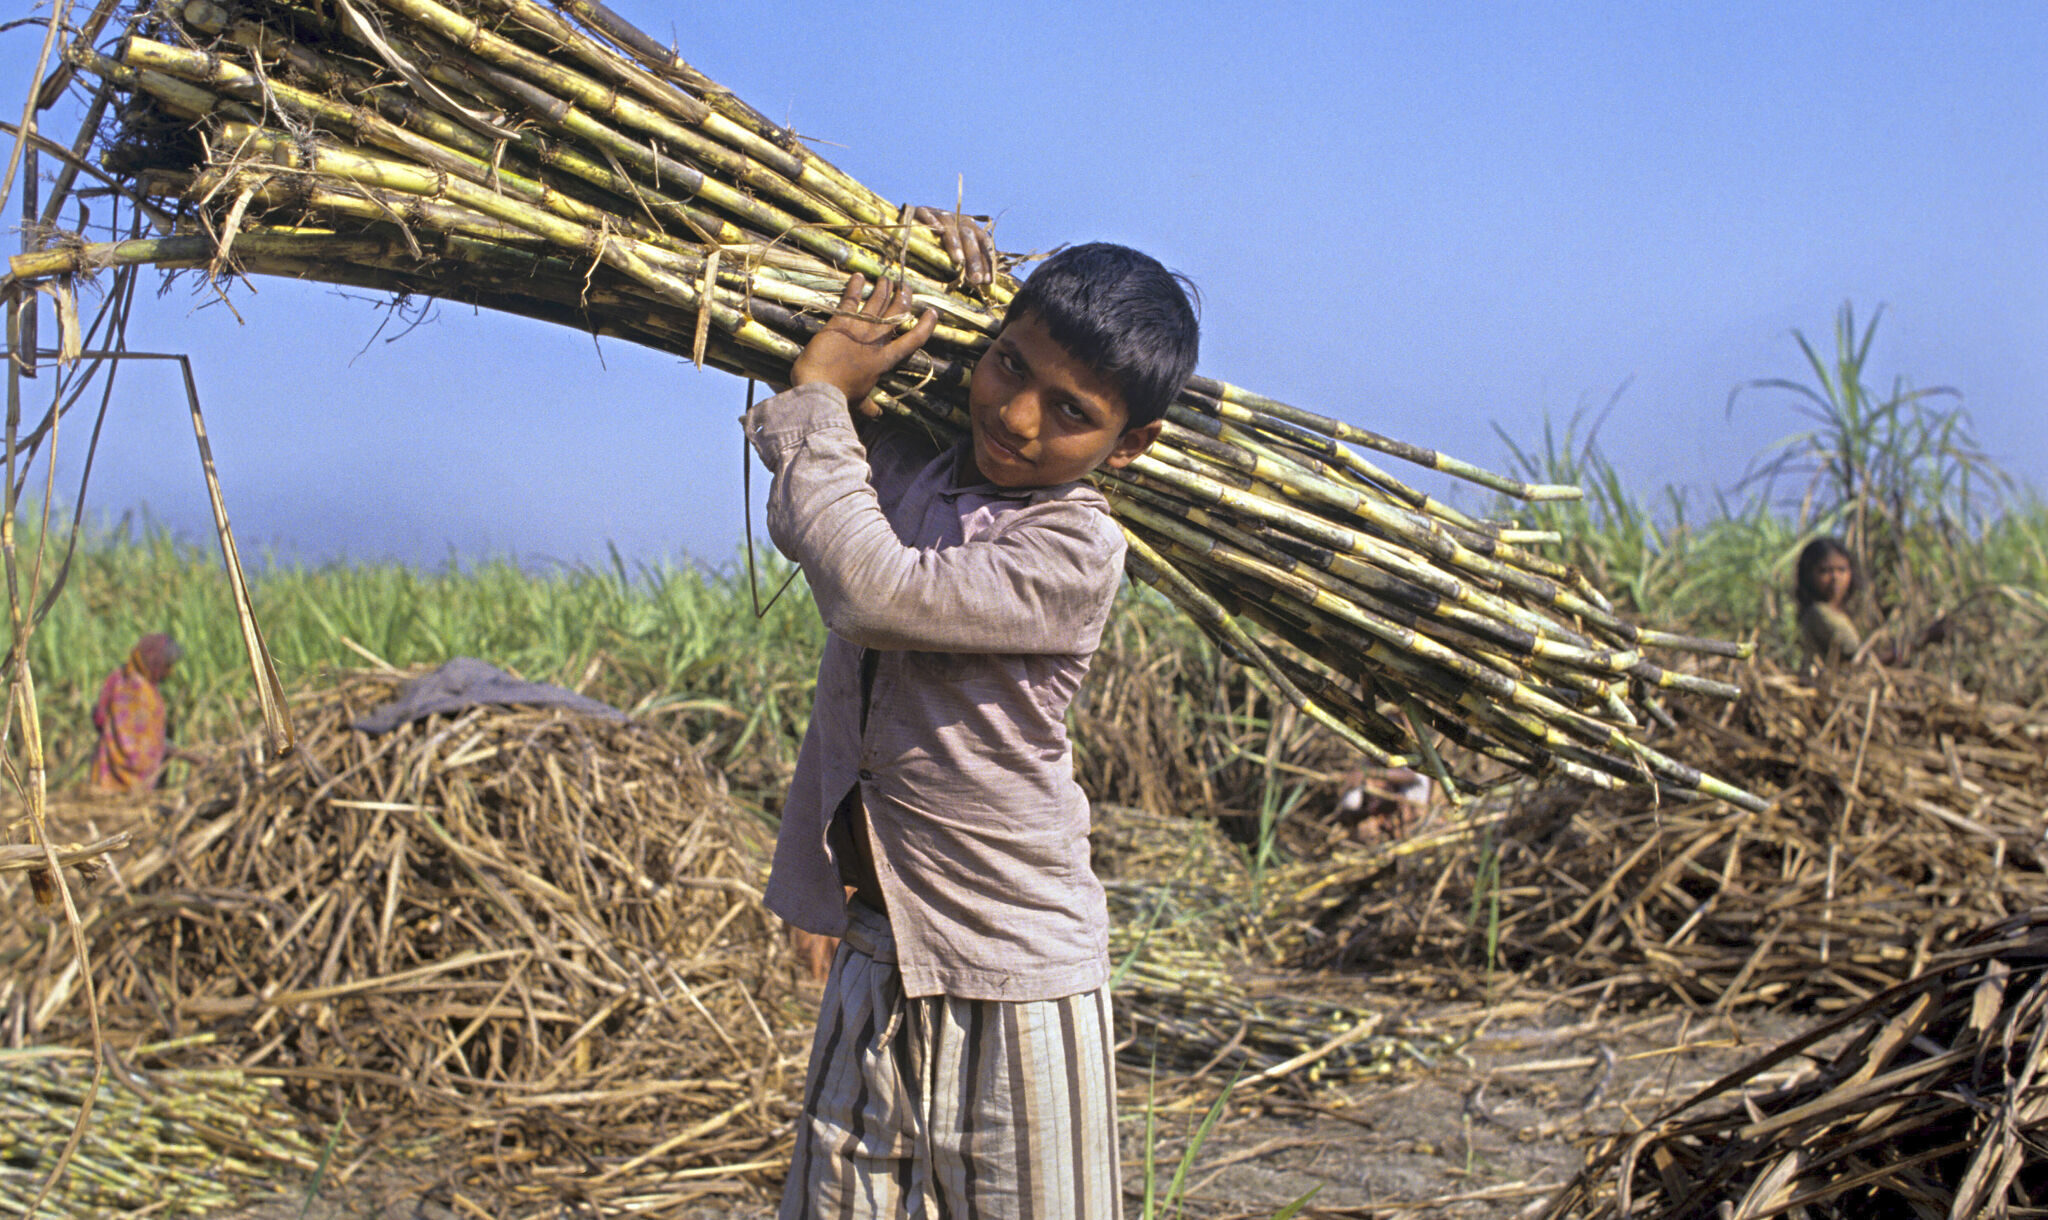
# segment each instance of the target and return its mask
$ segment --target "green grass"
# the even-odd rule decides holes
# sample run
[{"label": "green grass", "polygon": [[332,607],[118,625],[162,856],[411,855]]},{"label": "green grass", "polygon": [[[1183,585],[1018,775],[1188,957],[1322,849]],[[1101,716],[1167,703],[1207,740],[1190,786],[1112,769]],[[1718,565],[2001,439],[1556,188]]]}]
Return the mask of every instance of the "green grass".
[{"label": "green grass", "polygon": [[[530,678],[569,685],[638,713],[675,722],[715,752],[769,770],[791,764],[808,715],[812,673],[824,633],[800,581],[757,620],[744,563],[717,571],[665,566],[629,567],[616,559],[612,567],[527,570],[502,560],[428,573],[395,564],[271,566],[251,577],[256,611],[286,690],[308,685],[332,668],[368,665],[370,655],[401,667],[475,655]],[[251,724],[249,675],[216,548],[180,542],[160,527],[147,523],[95,530],[82,541],[65,591],[32,639],[30,652],[55,758],[74,767],[89,749],[89,709],[102,679],[144,632],[169,631],[186,651],[165,691],[181,738],[193,741],[228,736]],[[762,555],[755,578],[770,593],[790,571],[778,556]]]},{"label": "green grass", "polygon": [[1720,495],[1706,512],[1675,488],[1647,498],[1627,486],[1599,446],[1597,422],[1576,415],[1562,430],[1547,422],[1539,442],[1523,445],[1504,435],[1516,473],[1535,481],[1578,483],[1588,493],[1582,501],[1495,508],[1566,537],[1561,557],[1579,566],[1630,615],[1650,625],[1757,642],[1785,663],[1797,656],[1792,590],[1797,553],[1810,538],[1829,533],[1844,538],[1863,566],[1868,589],[1862,614],[1904,635],[1948,613],[1963,626],[1948,656],[1961,677],[1989,693],[2026,701],[2044,694],[2041,666],[2004,664],[2014,654],[2038,656],[2048,639],[2048,612],[2040,612],[2042,592],[2048,589],[2048,503],[2018,485],[1978,447],[1955,390],[1918,387],[1898,376],[1882,391],[1871,388],[1869,367],[1879,316],[1860,328],[1847,304],[1835,319],[1832,351],[1793,334],[1806,378],[1770,377],[1747,382],[1730,396],[1730,409],[1789,409],[1805,426],[1768,449],[1733,493]]},{"label": "green grass", "polygon": [[[1141,1162],[1137,1169],[1141,1194],[1139,1220],[1161,1220],[1184,1216],[1189,1175],[1201,1150],[1226,1110],[1238,1078],[1233,1076],[1190,1132],[1182,1152],[1168,1181],[1160,1183],[1157,1150],[1159,1146],[1158,1113],[1153,1091],[1157,1065],[1148,1073]],[[1274,1211],[1271,1220],[1289,1220],[1307,1206],[1321,1189],[1319,1185]]]},{"label": "green grass", "polygon": [[[1767,453],[1741,492],[1702,509],[1676,490],[1645,498],[1623,482],[1583,417],[1510,450],[1522,476],[1586,487],[1585,501],[1512,506],[1526,523],[1563,532],[1562,558],[1579,565],[1630,614],[1646,624],[1757,641],[1785,661],[1795,655],[1790,589],[1796,551],[1814,533],[1837,531],[1862,539],[1877,612],[1908,623],[1953,611],[1965,627],[1946,655],[1972,680],[2005,673],[2008,697],[2039,697],[2048,665],[2009,662],[2048,651],[2048,503],[2018,490],[1979,452],[1951,395],[1895,382],[1882,394],[1865,385],[1877,320],[1859,329],[1846,306],[1837,320],[1832,355],[1796,336],[1808,379],[1760,378],[1734,396],[1744,410],[1770,396],[1789,400],[1810,426]],[[366,665],[366,654],[405,667],[473,654],[533,679],[560,683],[681,728],[740,789],[772,801],[802,739],[823,632],[800,580],[759,618],[753,609],[789,577],[788,564],[764,550],[750,575],[742,555],[721,570],[651,565],[527,569],[502,560],[427,572],[394,564],[256,565],[254,604],[287,691],[314,683],[331,667]],[[1156,595],[1127,589],[1074,713],[1077,768],[1093,797],[1160,811],[1230,815],[1260,870],[1272,860],[1271,826],[1348,759],[1217,651]],[[167,692],[182,741],[227,738],[255,724],[250,680],[216,547],[180,540],[145,520],[91,526],[80,541],[65,587],[30,645],[56,782],[77,778],[91,749],[88,712],[101,680],[144,632],[171,631],[187,650]],[[34,572],[35,514],[22,513],[23,580]],[[48,590],[65,538],[57,533],[32,594]]]}]

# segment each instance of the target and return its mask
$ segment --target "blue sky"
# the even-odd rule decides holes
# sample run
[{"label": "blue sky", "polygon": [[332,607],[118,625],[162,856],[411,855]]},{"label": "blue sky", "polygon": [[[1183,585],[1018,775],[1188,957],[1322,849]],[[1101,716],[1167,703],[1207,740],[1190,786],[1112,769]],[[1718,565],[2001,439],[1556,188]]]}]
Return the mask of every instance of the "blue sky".
[{"label": "blue sky", "polygon": [[[968,210],[994,213],[1005,250],[1105,238],[1142,247],[1197,280],[1204,298],[1203,373],[1486,464],[1506,463],[1496,425],[1523,443],[1615,399],[1599,436],[1624,478],[1646,495],[1678,483],[1705,505],[1773,441],[1803,426],[1782,396],[1745,395],[1727,412],[1730,389],[1757,376],[1806,377],[1791,331],[1826,342],[1838,306],[1886,310],[1872,356],[1873,381],[1957,386],[1986,451],[2037,488],[2048,489],[2048,9],[2040,4],[847,4],[622,2],[621,11],[885,196],[948,203],[963,179]],[[601,560],[612,542],[632,559],[730,561],[742,535],[741,381],[658,354],[555,327],[450,307],[395,341],[375,303],[325,287],[263,280],[233,296],[236,316],[181,284],[138,310],[133,346],[192,353],[230,508],[243,546],[303,558]],[[204,495],[175,375],[139,364],[124,373],[88,502],[109,516],[139,506],[195,539],[209,536]],[[25,92],[34,34],[15,30],[0,41],[14,98]],[[74,483],[84,427],[64,434],[59,478]]]}]

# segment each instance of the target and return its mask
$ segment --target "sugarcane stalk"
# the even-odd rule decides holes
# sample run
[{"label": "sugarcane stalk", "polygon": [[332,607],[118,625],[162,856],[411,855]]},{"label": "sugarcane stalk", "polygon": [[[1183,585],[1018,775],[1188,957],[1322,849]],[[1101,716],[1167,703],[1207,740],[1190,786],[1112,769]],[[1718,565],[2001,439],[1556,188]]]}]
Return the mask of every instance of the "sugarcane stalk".
[{"label": "sugarcane stalk", "polygon": [[1569,579],[1566,567],[1505,543],[1499,533],[1468,529],[1459,520],[1432,521],[1427,513],[1387,500],[1376,488],[1331,478],[1322,464],[1304,464],[1257,445],[1249,434],[1237,428],[1219,428],[1215,444],[1198,444],[1184,434],[1180,437],[1184,447],[1214,461],[1222,462],[1294,499],[1306,501],[1385,529],[1389,518],[1402,520],[1406,528],[1428,536],[1441,536],[1477,553],[1554,581]]},{"label": "sugarcane stalk", "polygon": [[1433,450],[1400,441],[1271,399],[1222,381],[1200,376],[1191,379],[1188,388],[1228,405],[1248,409],[1248,418],[1263,415],[1315,431],[1337,440],[1355,443],[1490,489],[1526,502],[1546,502],[1583,499],[1583,489],[1568,485],[1531,484],[1503,476]]},{"label": "sugarcane stalk", "polygon": [[[1246,657],[1276,681],[1289,702],[1345,740],[1361,753],[1384,766],[1400,765],[1395,759],[1359,733],[1353,725],[1334,716],[1286,679],[1265,655],[1266,651],[1219,611],[1212,618]],[[1171,598],[1187,597],[1195,604],[1205,608],[1214,607],[1213,601],[1196,594],[1192,586],[1174,571],[1143,537],[1126,530],[1128,544],[1147,574]]]},{"label": "sugarcane stalk", "polygon": [[1486,688],[1490,694],[1507,698],[1516,684],[1512,673],[1475,661],[1415,629],[1403,625],[1316,583],[1305,575],[1274,564],[1191,529],[1178,521],[1140,506],[1132,506],[1133,517],[1224,572],[1248,576],[1294,599],[1312,612],[1321,611],[1360,628],[1392,648],[1404,650]]},{"label": "sugarcane stalk", "polygon": [[[633,55],[654,74],[693,89],[712,112],[731,125],[735,146],[764,146],[782,150],[799,161],[805,172],[830,185],[828,193],[850,212],[880,223],[890,211],[887,202],[831,163],[815,156],[788,130],[766,118],[741,99],[698,72],[672,50],[664,48],[593,0],[561,0],[558,6]],[[909,249],[935,267],[948,270],[956,280],[962,270],[928,236],[913,234]],[[985,289],[985,296],[999,308],[1007,303],[1015,288],[1001,280]],[[707,120],[707,129],[724,133],[714,120]]]},{"label": "sugarcane stalk", "polygon": [[[577,38],[568,25],[532,0],[490,0],[530,28],[552,37],[558,45],[570,48],[594,68],[614,74],[651,102],[669,111],[740,155],[770,167],[785,179],[836,205],[842,212],[870,225],[893,224],[895,209],[845,175],[830,171],[827,164],[806,154],[801,145],[781,132],[765,133],[748,124],[739,123],[623,57],[610,54],[599,44]],[[910,252],[931,265],[944,265],[947,260],[938,245],[922,234],[911,235]]]},{"label": "sugarcane stalk", "polygon": [[[780,149],[768,150],[769,163],[749,157],[705,135],[699,128],[672,120],[668,114],[526,49],[433,0],[379,0],[380,7],[401,15],[475,57],[527,79],[599,119],[607,118],[685,151],[692,158],[725,176],[739,187],[764,193],[807,212],[812,222],[852,228],[856,220],[869,224],[889,224],[894,216],[863,209],[858,201],[851,210],[841,210],[846,197],[802,162],[773,165]],[[794,169],[794,179],[783,175]]]},{"label": "sugarcane stalk", "polygon": [[[1438,731],[1491,756],[1534,772],[1559,768],[1576,780],[1613,788],[1616,775],[1627,778],[1636,774],[1626,763],[1616,759],[1597,769],[1562,766],[1557,751],[1572,745],[1570,737],[1538,716],[1477,697],[1458,677],[1402,652],[1386,652],[1379,658],[1401,678],[1406,692],[1429,708]],[[1290,636],[1309,655],[1369,653],[1384,642],[1334,619],[1311,619],[1277,592],[1261,589],[1246,610],[1270,629]],[[1472,736],[1472,730],[1482,724],[1498,735],[1498,739]],[[1505,756],[1494,745],[1509,751]]]},{"label": "sugarcane stalk", "polygon": [[[1612,673],[1629,672],[1640,660],[1639,653],[1601,650],[1553,639],[1554,631],[1540,636],[1503,616],[1493,618],[1342,554],[1320,548],[1305,556],[1278,540],[1268,542],[1203,509],[1177,505],[1148,488],[1127,484],[1116,489],[1120,496],[1150,504],[1193,527],[1277,567],[1316,581],[1341,596],[1351,596],[1371,603],[1377,612],[1408,627],[1422,626],[1432,619],[1457,632],[1489,640],[1522,658],[1545,658],[1567,665]],[[1546,625],[1533,621],[1531,625],[1540,629]]]},{"label": "sugarcane stalk", "polygon": [[1359,480],[1377,492],[1411,509],[1458,522],[1481,532],[1499,532],[1501,524],[1472,518],[1410,486],[1331,437],[1187,391],[1169,413],[1169,419],[1180,426],[1219,439],[1236,440],[1262,447],[1276,442],[1285,447],[1291,460],[1323,473]]},{"label": "sugarcane stalk", "polygon": [[[1372,535],[1312,516],[1289,505],[1227,485],[1212,477],[1179,468],[1149,453],[1130,463],[1124,470],[1130,476],[1156,479],[1195,503],[1215,505],[1287,531],[1318,544],[1353,554],[1387,554]],[[1401,522],[1382,519],[1372,524],[1391,526],[1389,541],[1414,545],[1416,553],[1506,585],[1542,603],[1594,623],[1624,641],[1632,636],[1634,628],[1550,581],[1509,568],[1440,537],[1432,538],[1406,529]]]},{"label": "sugarcane stalk", "polygon": [[[272,81],[266,81],[217,58],[137,37],[124,42],[125,63],[137,72],[143,87],[161,86],[158,72],[188,82],[216,85],[238,100],[276,104],[308,117],[352,126],[386,151],[415,155],[428,164],[586,227],[617,222],[618,215],[572,198],[477,155],[449,149],[395,126],[375,115]],[[886,268],[857,248],[827,237],[824,252],[874,276],[889,274]],[[617,188],[625,181],[608,169],[566,153],[553,159],[594,184]],[[941,293],[939,285],[926,283],[927,300],[946,306],[949,317],[963,317],[986,331],[994,330],[994,320],[983,313],[977,316]],[[837,297],[837,287],[820,274],[800,305],[828,308]],[[686,218],[700,232],[710,223],[724,226],[713,237],[742,245],[742,233],[706,214],[696,213]],[[633,227],[628,223],[625,235],[672,249],[682,249],[659,230]],[[656,192],[641,192],[639,203],[672,216],[684,206]],[[948,326],[938,340],[964,345],[982,340],[984,335]],[[435,134],[450,138],[475,138],[455,124],[443,124]],[[362,207],[343,202],[337,206],[364,216]],[[769,223],[797,223],[791,218],[770,216]],[[195,104],[188,93],[175,94],[188,106]],[[363,179],[339,168],[362,188]],[[334,192],[324,202],[335,204]],[[773,285],[773,275],[760,278]]]},{"label": "sugarcane stalk", "polygon": [[[287,136],[233,120],[221,124],[224,135],[247,155],[268,157],[267,166],[317,173],[428,198],[447,197],[471,209],[537,235],[567,249],[579,249],[686,308],[698,308],[701,296],[697,285],[676,271],[688,269],[668,252],[625,235],[581,225],[459,179],[326,144],[307,149]],[[728,306],[706,300],[715,324],[741,343],[793,362],[800,347]]]}]

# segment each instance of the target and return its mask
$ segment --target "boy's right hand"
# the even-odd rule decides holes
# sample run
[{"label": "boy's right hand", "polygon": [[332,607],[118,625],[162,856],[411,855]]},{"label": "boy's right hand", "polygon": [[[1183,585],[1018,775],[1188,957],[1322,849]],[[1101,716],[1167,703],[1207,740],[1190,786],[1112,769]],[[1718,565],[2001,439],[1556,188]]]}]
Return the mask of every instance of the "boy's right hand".
[{"label": "boy's right hand", "polygon": [[864,301],[860,300],[867,280],[857,272],[850,277],[833,319],[808,343],[791,368],[791,387],[823,383],[839,387],[849,406],[871,417],[879,415],[881,410],[867,399],[881,377],[922,346],[937,326],[937,311],[927,308],[910,329],[897,335],[897,323],[907,313],[912,294],[906,284],[884,279]]}]

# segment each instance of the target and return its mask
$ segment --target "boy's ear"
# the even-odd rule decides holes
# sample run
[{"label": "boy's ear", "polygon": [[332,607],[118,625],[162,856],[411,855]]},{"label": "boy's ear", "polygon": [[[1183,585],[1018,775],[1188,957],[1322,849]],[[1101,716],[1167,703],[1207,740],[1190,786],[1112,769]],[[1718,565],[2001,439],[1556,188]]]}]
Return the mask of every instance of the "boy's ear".
[{"label": "boy's ear", "polygon": [[1163,421],[1157,420],[1125,431],[1101,465],[1113,469],[1120,469],[1143,454],[1159,436],[1163,426]]}]

